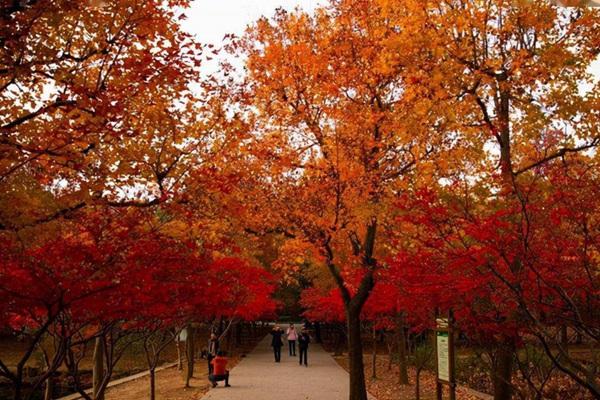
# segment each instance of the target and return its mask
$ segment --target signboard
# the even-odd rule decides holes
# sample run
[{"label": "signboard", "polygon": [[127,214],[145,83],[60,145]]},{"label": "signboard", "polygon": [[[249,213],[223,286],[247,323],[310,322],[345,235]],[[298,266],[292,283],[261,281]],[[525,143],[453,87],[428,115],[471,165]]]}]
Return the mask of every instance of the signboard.
[{"label": "signboard", "polygon": [[449,332],[439,331],[438,330],[436,339],[437,343],[437,363],[438,379],[446,382],[450,382],[450,362],[449,339]]},{"label": "signboard", "polygon": [[434,343],[436,350],[436,367],[437,372],[436,387],[436,396],[437,400],[443,400],[443,385],[449,386],[449,400],[456,400],[456,392],[455,371],[454,358],[453,327],[452,320],[453,322],[452,312],[449,310],[448,317],[436,317],[436,326],[434,339]]}]

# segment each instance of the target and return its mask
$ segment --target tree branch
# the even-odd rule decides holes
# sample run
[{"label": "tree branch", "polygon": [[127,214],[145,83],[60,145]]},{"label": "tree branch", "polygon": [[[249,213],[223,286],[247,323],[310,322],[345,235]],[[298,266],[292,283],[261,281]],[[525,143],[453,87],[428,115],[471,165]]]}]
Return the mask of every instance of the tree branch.
[{"label": "tree branch", "polygon": [[69,100],[61,100],[57,99],[52,103],[40,108],[37,110],[24,115],[0,127],[0,131],[7,131],[36,117],[47,112],[64,106],[71,106],[76,104],[75,101]]},{"label": "tree branch", "polygon": [[540,166],[554,159],[559,158],[564,156],[568,153],[574,153],[586,150],[600,145],[600,137],[596,137],[591,142],[580,146],[574,147],[564,147],[557,151],[531,164],[516,171],[514,174],[518,175],[535,168]]}]

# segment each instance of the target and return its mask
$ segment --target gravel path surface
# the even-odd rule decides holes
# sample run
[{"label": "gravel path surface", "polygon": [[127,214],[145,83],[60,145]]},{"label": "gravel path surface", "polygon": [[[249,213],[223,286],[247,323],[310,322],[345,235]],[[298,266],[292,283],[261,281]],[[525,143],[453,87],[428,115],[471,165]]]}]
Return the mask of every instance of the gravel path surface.
[{"label": "gravel path surface", "polygon": [[209,391],[201,400],[347,400],[349,376],[319,344],[311,343],[308,354],[308,367],[300,366],[298,362],[298,357],[289,357],[287,347],[282,348],[281,363],[275,363],[274,358],[270,344],[271,336],[267,335],[248,356],[230,371],[230,383],[233,387],[225,388],[223,382],[219,382],[219,386]]}]

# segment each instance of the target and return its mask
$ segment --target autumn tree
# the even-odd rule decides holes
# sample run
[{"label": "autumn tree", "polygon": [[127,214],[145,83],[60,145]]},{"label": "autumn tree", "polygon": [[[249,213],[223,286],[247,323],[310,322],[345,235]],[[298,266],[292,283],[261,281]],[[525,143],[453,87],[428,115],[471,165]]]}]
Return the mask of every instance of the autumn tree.
[{"label": "autumn tree", "polygon": [[[68,214],[90,204],[131,201],[131,187],[142,182],[151,187],[144,198],[136,200],[154,204],[165,198],[171,188],[165,182],[174,165],[173,160],[190,153],[199,136],[189,132],[189,147],[184,149],[180,133],[181,126],[191,120],[200,123],[190,111],[190,99],[189,83],[195,78],[200,64],[201,46],[181,31],[178,20],[187,1],[153,2],[114,1],[62,1],[4,2],[2,8],[0,75],[0,125],[2,162],[0,166],[0,184],[4,185],[8,179],[17,172],[29,174],[45,185],[59,185],[66,191],[58,193],[63,200],[58,208],[41,214],[34,210],[35,218],[28,223],[43,222]],[[131,148],[131,141],[142,134],[155,136],[166,115],[179,125],[165,124],[160,142],[151,147],[162,153],[156,163],[148,165],[142,155]],[[166,144],[178,146],[178,153],[169,159]],[[19,229],[2,221],[0,229]],[[189,119],[181,118],[184,113],[190,115]]]},{"label": "autumn tree", "polygon": [[[234,245],[232,221],[221,217],[219,203],[236,179],[226,168],[231,149],[236,149],[245,132],[242,120],[229,114],[225,82],[210,77],[197,82],[204,49],[179,27],[187,1],[92,1],[56,1],[2,2],[0,34],[0,230],[3,242],[0,270],[1,319],[18,331],[32,333],[32,342],[15,371],[1,363],[1,373],[15,383],[15,397],[20,399],[24,365],[45,336],[60,338],[55,357],[35,385],[41,385],[64,360],[83,397],[87,397],[79,380],[79,363],[91,339],[97,346],[94,398],[101,398],[117,362],[133,333],[155,333],[170,324],[208,320],[207,310],[221,308],[224,316],[232,319],[251,318],[274,311],[270,278],[243,260],[247,255]],[[230,298],[201,289],[207,281]],[[72,274],[85,283],[73,289]],[[231,275],[230,281],[217,284],[225,273]],[[233,254],[240,256],[236,261],[222,261]],[[156,366],[157,357],[150,359],[150,370]]]},{"label": "autumn tree", "polygon": [[[506,203],[506,210],[511,210],[515,203],[521,204],[520,213],[515,215],[515,234],[526,244],[530,230],[527,206],[527,189],[536,177],[535,171],[551,161],[595,147],[599,144],[597,107],[598,101],[598,83],[591,82],[588,67],[597,58],[598,26],[600,21],[597,10],[590,8],[561,8],[544,1],[492,1],[484,3],[462,0],[453,2],[433,1],[418,5],[389,1],[380,1],[392,16],[399,6],[407,10],[395,21],[400,26],[417,25],[421,35],[428,38],[425,48],[431,61],[420,65],[428,74],[422,85],[433,85],[444,93],[445,106],[454,109],[453,125],[446,134],[464,143],[465,156],[461,167],[456,169],[455,176],[461,175],[495,189]],[[495,398],[500,399],[510,398],[510,380],[515,342],[508,338],[505,343],[499,345],[497,369],[495,373]],[[508,267],[510,273],[522,272],[528,261],[515,256]],[[490,273],[503,277],[503,272],[491,269]],[[398,44],[398,54],[402,54],[404,47]]]},{"label": "autumn tree", "polygon": [[15,332],[21,332],[29,338],[28,344],[14,370],[0,360],[1,374],[11,380],[14,386],[14,399],[21,399],[23,395],[23,369],[46,336],[51,336],[56,344],[53,357],[46,371],[36,378],[31,390],[35,390],[65,362],[73,347],[84,344],[95,336],[104,322],[118,317],[125,309],[118,300],[134,274],[144,273],[139,269],[130,268],[123,262],[132,241],[125,240],[136,224],[128,226],[126,216],[121,215],[120,224],[100,213],[89,213],[84,223],[55,227],[51,238],[42,242],[22,236],[20,241],[13,240],[7,233],[3,233],[3,262],[0,266],[0,296],[3,305],[0,311],[0,317],[4,326],[8,326]]},{"label": "autumn tree", "polygon": [[[491,360],[498,362],[494,357],[498,344],[510,338],[518,349],[525,344],[541,346],[549,362],[559,371],[572,379],[573,383],[595,395],[598,382],[593,372],[597,367],[593,355],[585,362],[570,355],[565,339],[556,341],[557,333],[563,328],[579,333],[590,345],[597,343],[598,326],[595,322],[598,296],[593,293],[597,284],[597,236],[586,227],[597,218],[597,207],[582,207],[580,202],[587,202],[597,186],[597,163],[591,159],[571,156],[567,161],[550,163],[538,172],[538,178],[527,190],[528,233],[525,242],[518,227],[522,203],[514,201],[509,209],[506,200],[479,188],[465,191],[452,186],[437,191],[425,190],[413,194],[402,206],[405,215],[398,221],[404,236],[411,236],[413,247],[397,255],[390,265],[407,295],[430,308],[453,309],[458,328],[473,341],[492,352]],[[516,258],[523,261],[523,270],[512,271],[509,266]],[[497,370],[492,369],[492,379],[496,379]]]},{"label": "autumn tree", "polygon": [[[314,16],[299,12],[289,14],[280,10],[272,20],[263,19],[250,29],[240,46],[247,57],[248,78],[244,90],[256,118],[255,139],[248,146],[248,171],[239,189],[248,204],[247,231],[253,234],[279,233],[311,248],[320,266],[326,268],[341,294],[348,328],[350,371],[350,399],[366,399],[362,350],[360,314],[375,284],[375,275],[382,265],[380,256],[385,253],[385,235],[390,219],[389,202],[414,179],[413,168],[450,144],[437,140],[436,128],[445,122],[439,115],[433,120],[432,108],[436,101],[434,94],[413,91],[413,73],[410,59],[417,56],[416,48],[398,56],[388,50],[389,38],[395,28],[372,2],[336,2],[333,8],[318,10]],[[359,279],[348,280],[349,274]]]}]

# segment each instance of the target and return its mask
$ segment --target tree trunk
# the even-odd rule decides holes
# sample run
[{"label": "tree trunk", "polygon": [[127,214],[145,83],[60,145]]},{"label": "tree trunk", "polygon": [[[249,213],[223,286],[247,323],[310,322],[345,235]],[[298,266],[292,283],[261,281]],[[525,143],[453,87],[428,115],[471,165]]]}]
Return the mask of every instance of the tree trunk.
[{"label": "tree trunk", "polygon": [[193,377],[194,369],[195,350],[194,347],[194,329],[191,324],[187,326],[186,349],[187,366],[185,387],[190,387],[189,383],[192,377]]},{"label": "tree trunk", "polygon": [[53,388],[53,379],[51,374],[47,379],[46,382],[44,394],[44,400],[52,400]]},{"label": "tree trunk", "polygon": [[151,367],[149,371],[150,385],[150,400],[155,400],[155,367]]},{"label": "tree trunk", "polygon": [[[502,87],[507,77],[498,78],[498,84],[501,89],[497,93],[495,112],[497,113],[498,127],[497,137],[500,148],[500,163],[501,175],[504,187],[504,196],[507,201],[518,192],[514,180],[515,176],[513,171],[512,160],[511,141],[510,118],[510,93]],[[512,395],[512,388],[511,383],[514,349],[512,343],[508,340],[501,344],[496,353],[496,358],[492,366],[492,376],[495,400],[510,400]],[[510,267],[513,273],[518,273],[521,269],[521,260],[517,257]]]},{"label": "tree trunk", "polygon": [[242,345],[242,336],[243,330],[242,332],[243,322],[240,322],[234,326],[235,330],[235,334],[236,342],[235,340],[236,348]]},{"label": "tree trunk", "polygon": [[327,240],[325,248],[327,255],[327,266],[336,282],[343,298],[348,330],[349,370],[350,379],[349,386],[349,400],[367,400],[367,394],[364,370],[360,313],[370,294],[375,284],[374,275],[378,262],[373,258],[374,252],[377,223],[377,219],[373,217],[368,221],[363,247],[355,238],[351,238],[354,254],[358,256],[363,252],[363,265],[366,270],[354,295],[348,289],[338,268],[333,262],[333,252]]},{"label": "tree trunk", "polygon": [[591,339],[590,344],[590,351],[591,355],[590,360],[591,361],[589,366],[587,369],[586,380],[590,386],[594,388],[597,393],[599,388],[598,383],[598,367],[600,364],[600,351],[598,351],[596,344],[597,342]]},{"label": "tree trunk", "polygon": [[223,333],[225,328],[224,327],[224,317],[221,317],[219,323],[219,327],[218,334],[219,338]]},{"label": "tree trunk", "polygon": [[416,400],[420,400],[420,379],[421,369],[417,369],[415,379],[415,398]]},{"label": "tree trunk", "polygon": [[102,337],[96,337],[95,342],[93,357],[93,372],[92,370],[93,378],[93,387],[92,391],[93,393],[92,398],[95,400],[103,400],[104,396],[103,392],[101,388],[104,377],[104,341]]},{"label": "tree trunk", "polygon": [[563,324],[560,328],[560,342],[563,349],[566,354],[568,354],[569,343],[568,342],[568,335],[567,326]]},{"label": "tree trunk", "polygon": [[15,383],[14,381],[14,395],[13,399],[16,400],[21,400],[22,385],[21,383],[22,381],[18,379]]},{"label": "tree trunk", "polygon": [[181,343],[179,339],[179,335],[178,337],[176,337],[175,343],[177,355],[177,369],[178,371],[182,371],[183,369],[182,356],[181,347]]},{"label": "tree trunk", "polygon": [[512,387],[511,383],[513,363],[513,358],[514,352],[512,343],[505,342],[497,349],[495,359],[492,366],[492,376],[494,392],[494,400],[510,400],[512,395]]},{"label": "tree trunk", "polygon": [[363,358],[363,350],[361,336],[361,332],[360,309],[347,307],[346,310],[348,330],[348,339],[350,386],[350,391],[349,400],[367,400],[367,393],[365,381]]},{"label": "tree trunk", "polygon": [[227,352],[230,356],[231,355],[235,346],[233,342],[233,328],[236,326],[234,325],[230,327],[229,328],[226,335],[227,345]]},{"label": "tree trunk", "polygon": [[335,346],[334,355],[337,356],[341,356],[343,353],[343,349],[342,351],[344,339],[343,336],[344,334],[341,327],[335,326],[333,329],[334,334],[335,338]]},{"label": "tree trunk", "polygon": [[389,335],[386,335],[386,342],[388,353],[388,360],[387,369],[389,372],[392,368],[393,350],[393,338],[391,341]]},{"label": "tree trunk", "polygon": [[372,377],[373,379],[377,379],[376,370],[376,365],[377,345],[377,332],[374,326],[373,328],[373,342],[372,347],[373,345],[372,352]]},{"label": "tree trunk", "polygon": [[[52,362],[50,361],[50,357],[47,351],[42,347],[41,348],[42,352],[44,361],[47,371],[48,375],[45,382],[44,396],[44,400],[52,400],[52,396],[54,387],[53,382],[54,384],[53,377],[53,371],[51,371],[52,365],[51,367]],[[36,390],[34,386],[33,392]],[[57,356],[55,353],[55,358]]]},{"label": "tree trunk", "polygon": [[399,384],[404,385],[409,385],[408,368],[408,364],[406,350],[406,339],[404,319],[404,313],[398,313],[396,320],[396,326],[398,337],[398,359],[399,373],[398,380]]},{"label": "tree trunk", "polygon": [[316,343],[322,343],[321,332],[321,326],[320,322],[316,321],[314,325],[315,327],[315,335]]}]

